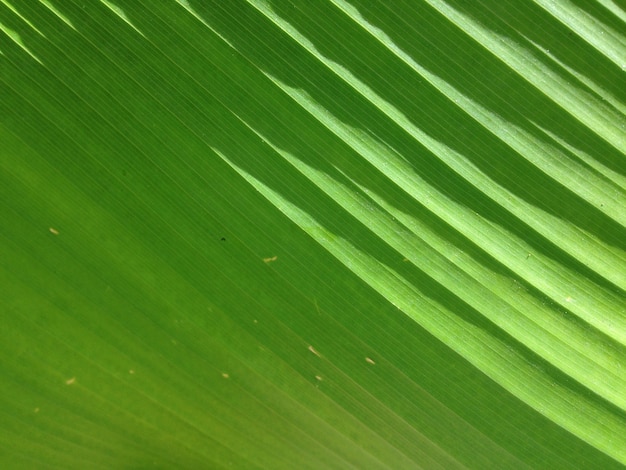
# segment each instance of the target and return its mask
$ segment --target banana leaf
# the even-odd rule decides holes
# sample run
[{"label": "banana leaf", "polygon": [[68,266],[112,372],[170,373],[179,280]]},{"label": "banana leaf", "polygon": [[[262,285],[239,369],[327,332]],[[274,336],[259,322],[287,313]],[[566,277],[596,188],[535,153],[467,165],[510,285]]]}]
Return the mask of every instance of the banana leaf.
[{"label": "banana leaf", "polygon": [[246,0],[0,0],[0,467],[10,469],[126,468],[345,469],[474,468],[619,469],[626,464],[626,10],[613,0],[521,0],[464,2],[460,0]]}]

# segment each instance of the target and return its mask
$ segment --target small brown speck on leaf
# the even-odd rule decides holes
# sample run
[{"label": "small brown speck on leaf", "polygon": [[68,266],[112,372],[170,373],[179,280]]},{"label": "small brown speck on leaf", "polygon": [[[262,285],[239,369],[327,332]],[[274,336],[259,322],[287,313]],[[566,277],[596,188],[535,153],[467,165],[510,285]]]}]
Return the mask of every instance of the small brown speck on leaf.
[{"label": "small brown speck on leaf", "polygon": [[221,374],[223,378],[228,379],[230,377],[228,373],[223,373]]},{"label": "small brown speck on leaf", "polygon": [[50,233],[52,233],[54,235],[59,235],[59,231],[52,227],[49,228]]},{"label": "small brown speck on leaf", "polygon": [[322,381],[323,379],[321,376],[317,375],[315,377],[318,381]]},{"label": "small brown speck on leaf", "polygon": [[64,382],[68,385],[71,385],[75,383],[76,379],[77,378],[73,377],[69,379]]},{"label": "small brown speck on leaf", "polygon": [[263,258],[263,260],[266,264],[267,263],[273,262],[277,260],[277,256],[272,256],[274,257]]},{"label": "small brown speck on leaf", "polygon": [[309,346],[308,349],[311,352],[316,355],[316,356],[321,357],[320,353],[313,348],[313,346]]},{"label": "small brown speck on leaf", "polygon": [[375,365],[375,360],[374,362],[371,358],[367,357],[365,359],[367,363],[374,365]]}]

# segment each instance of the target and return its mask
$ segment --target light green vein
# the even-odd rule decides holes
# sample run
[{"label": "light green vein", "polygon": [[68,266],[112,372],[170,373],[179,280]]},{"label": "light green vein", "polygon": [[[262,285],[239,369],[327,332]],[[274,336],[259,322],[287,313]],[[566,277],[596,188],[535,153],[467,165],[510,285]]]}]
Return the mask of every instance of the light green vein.
[{"label": "light green vein", "polygon": [[538,411],[597,448],[621,462],[626,463],[626,424],[617,416],[554,380],[547,374],[529,363],[507,344],[502,343],[480,328],[463,321],[457,316],[440,305],[424,297],[422,293],[391,269],[320,225],[314,218],[238,166],[222,154],[223,158],[265,197],[323,246],[327,250],[382,295],[438,338],[512,393],[528,403]]},{"label": "light green vein", "polygon": [[564,78],[560,76],[542,63],[537,57],[512,39],[488,29],[470,16],[456,9],[449,4],[442,0],[425,0],[448,19],[491,52],[513,70],[573,116],[620,152],[624,152],[626,148],[626,117],[607,106],[596,98],[580,89],[575,88]]},{"label": "light green vein", "polygon": [[578,7],[568,0],[533,0],[542,8],[553,16],[610,60],[622,70],[626,72],[626,42],[622,34],[613,30],[606,25],[599,23],[598,19],[591,16],[585,11]]},{"label": "light green vein", "polygon": [[[560,313],[544,306],[536,299],[517,288],[510,278],[490,272],[461,251],[450,248],[447,242],[422,225],[411,231],[365,197],[335,178],[306,164],[291,154],[272,144],[268,137],[258,134],[277,153],[364,225],[431,277],[538,354],[587,387],[626,411],[626,397],[622,392],[626,387],[626,379],[621,369],[622,364],[626,364],[626,351],[622,348],[611,348],[600,338],[594,338],[585,327],[566,321]],[[424,242],[425,235],[431,243]],[[400,210],[393,213],[402,216]]]},{"label": "light green vein", "polygon": [[[562,306],[621,343],[626,343],[626,321],[624,300],[573,273],[551,259],[536,252],[525,241],[451,200],[430,185],[400,156],[394,153],[362,131],[350,128],[342,123],[322,106],[314,102],[301,90],[295,89],[268,75],[271,79],[317,119],[409,194],[481,247],[490,254]],[[411,124],[409,120],[391,105],[380,98],[370,89],[338,64],[334,64],[317,52],[311,43],[287,23],[262,5],[260,9],[265,14],[333,71],[415,136],[436,155],[463,162],[463,157],[444,144],[433,139]],[[604,276],[622,286],[626,286],[626,272],[617,268],[615,258],[620,256],[612,251],[604,251],[581,233],[567,231],[554,241],[561,246],[570,245],[572,254],[576,257],[580,256]],[[593,259],[597,257],[604,260],[605,265]],[[582,237],[586,250],[580,250]],[[593,257],[588,256],[588,252],[593,252]],[[482,190],[484,185],[476,184]]]}]

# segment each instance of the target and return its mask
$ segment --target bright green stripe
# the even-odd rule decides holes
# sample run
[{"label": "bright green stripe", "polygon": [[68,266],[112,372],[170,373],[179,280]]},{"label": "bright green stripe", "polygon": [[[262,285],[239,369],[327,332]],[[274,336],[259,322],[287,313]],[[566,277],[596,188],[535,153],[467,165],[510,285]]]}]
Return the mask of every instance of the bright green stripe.
[{"label": "bright green stripe", "polygon": [[606,25],[599,23],[598,19],[593,17],[585,11],[578,7],[568,0],[562,0],[557,2],[542,0],[535,0],[535,2],[568,27],[572,31],[578,35],[594,47],[624,71],[626,71],[626,41],[622,33],[613,30]]},{"label": "bright green stripe", "polygon": [[[507,121],[457,90],[411,58],[411,56],[398,47],[388,35],[368,22],[357,10],[348,3],[341,0],[333,0],[338,7],[414,71],[429,82],[452,102],[517,152],[552,177],[617,221],[626,227],[626,216],[622,209],[626,203],[626,193],[617,188],[565,155],[554,146],[544,142],[523,129]],[[456,159],[447,158],[445,162],[461,175],[478,186],[500,204],[516,214],[526,213],[533,208],[511,192],[494,184],[477,168]],[[579,185],[581,179],[589,184]],[[441,157],[445,159],[447,155],[443,153]],[[520,210],[520,205],[524,206],[524,211]],[[399,16],[397,21],[403,21]]]},{"label": "bright green stripe", "polygon": [[[426,147],[476,186],[507,208],[517,214],[523,214],[526,220],[526,212],[531,213],[535,216],[527,219],[542,233],[577,257],[582,258],[587,265],[622,288],[626,288],[626,272],[614,269],[615,256],[625,260],[626,254],[603,245],[597,240],[565,223],[560,223],[557,219],[539,211],[490,181],[460,155],[444,144],[435,140],[412,124],[400,111],[380,97],[371,89],[339,64],[333,63],[318,52],[313,44],[290,25],[262,4],[256,4],[264,14],[282,28],[319,60],[373,103],[400,126],[405,129]],[[611,206],[611,215],[626,226],[626,216],[622,209],[626,204],[626,195],[614,187],[610,188],[585,171],[584,179],[593,181],[606,188],[594,198],[594,203],[599,207],[605,202]],[[579,184],[581,176],[571,180],[564,162],[560,169],[552,169],[561,177],[565,177],[576,188],[594,188],[593,182],[588,186]],[[515,263],[507,263],[507,266],[517,272],[539,288],[541,286],[513,267],[521,257],[525,257],[530,248],[517,253]],[[552,299],[562,304],[567,295],[563,296],[563,288],[559,293],[551,292]],[[535,142],[531,142],[532,154],[538,157],[541,153]],[[577,248],[582,237],[586,243],[587,248],[582,251]],[[624,328],[618,337],[626,338]],[[620,319],[614,325],[624,324],[619,329],[626,325]],[[389,163],[383,160],[382,165],[387,168]],[[500,127],[502,123],[494,123],[494,127]],[[454,226],[456,222],[447,220]],[[521,149],[527,151],[529,146]],[[413,184],[426,184],[422,182]],[[576,312],[582,315],[588,314]]]},{"label": "bright green stripe", "polygon": [[[619,342],[622,337],[614,327],[619,323],[623,323],[623,318],[620,314],[620,304],[623,305],[623,299],[608,292],[604,292],[595,285],[590,283],[584,287],[577,276],[573,273],[568,273],[570,285],[577,285],[581,295],[592,292],[583,302],[588,302],[586,306],[581,308],[578,304],[571,306],[570,310],[581,315],[586,320],[598,327],[608,335],[615,337]],[[619,373],[623,366],[624,348],[619,346],[606,356],[607,350],[598,342],[596,347],[585,348],[586,353],[599,359],[603,360],[604,364],[615,371],[617,382],[607,388],[604,394],[618,400],[624,406],[623,401],[619,397],[622,387],[612,388],[617,384],[623,382],[623,375]],[[387,170],[393,181],[401,181],[411,174],[408,168],[389,171],[390,163],[394,161],[393,155],[379,144],[362,134],[357,134],[362,143],[357,147],[363,156],[370,155],[374,158],[380,158],[379,167],[382,171]],[[549,280],[552,281],[557,280],[563,276],[564,268],[537,254],[523,261],[532,261],[527,264],[539,263],[535,274],[540,281],[539,286],[544,288],[544,292],[550,293],[554,292],[555,288],[546,282],[547,275],[546,266],[551,266],[555,274],[559,272],[558,277]],[[481,233],[477,234],[477,241],[481,242],[481,246],[485,247],[502,237],[502,232],[493,230],[492,235],[486,238],[483,233],[490,228],[487,224]],[[584,366],[578,369],[581,364],[573,363],[568,365],[568,372],[578,368],[576,375],[579,378],[589,373],[588,368]],[[419,194],[417,188],[425,186],[422,182],[414,181],[410,186],[414,195]],[[570,299],[556,297],[564,305],[575,303],[579,300],[575,298]],[[469,219],[471,215],[465,214],[459,218],[450,217],[450,223],[458,222],[462,218]],[[433,198],[432,191],[427,197],[440,203],[443,199],[440,195],[438,199]],[[474,225],[467,224],[467,229],[464,233],[471,233]],[[579,331],[578,338],[584,345],[585,341],[582,337],[583,331]],[[588,383],[597,382],[599,377],[601,383],[602,379],[601,374],[592,381],[584,380]],[[499,253],[500,261],[509,250],[504,250]],[[566,332],[561,330],[560,335],[564,338],[568,337]],[[343,127],[334,121],[333,126],[337,128]],[[356,143],[357,139],[346,138],[346,139]],[[518,260],[512,265],[517,268]],[[560,364],[566,358],[562,356]],[[528,340],[536,339],[528,336]],[[342,130],[347,133],[344,125]],[[532,259],[543,258],[538,261]],[[607,317],[612,319],[607,322]],[[293,90],[294,94],[299,92]],[[318,116],[322,116],[322,111]],[[569,326],[577,328],[573,325]]]},{"label": "bright green stripe", "polygon": [[626,11],[612,0],[597,0],[599,4],[603,6],[621,20],[626,23]]},{"label": "bright green stripe", "polygon": [[[591,203],[599,210],[626,226],[626,214],[623,209],[626,205],[626,192],[572,161],[552,146],[547,145],[524,130],[509,123],[467,97],[417,63],[407,54],[397,47],[386,34],[371,25],[353,8],[345,2],[337,1],[338,5],[361,26],[374,36],[388,49],[457,105],[524,157],[571,190]],[[626,261],[626,254],[606,246],[603,242],[550,214],[535,207],[493,181],[463,157],[450,149],[440,148],[435,143],[424,138],[424,133],[419,133],[422,142],[458,173],[509,211],[530,225],[547,238],[566,248],[593,269],[621,287],[626,289],[626,273],[610,268],[617,255],[622,261]],[[596,250],[587,249],[582,253],[577,248],[582,238],[588,246],[596,246]],[[401,124],[414,130],[406,121]],[[616,177],[621,182],[626,184],[622,177]],[[589,184],[580,185],[581,179]]]},{"label": "bright green stripe", "polygon": [[[609,336],[622,343],[626,342],[626,319],[618,313],[625,308],[623,299],[576,275],[530,247],[527,243],[502,228],[495,226],[448,198],[424,180],[396,154],[363,132],[344,125],[300,91],[276,82],[301,105],[361,155],[418,201],[476,243],[517,274],[548,295],[557,303],[576,314]],[[566,292],[577,292],[575,297]],[[616,269],[620,276],[624,273]]]},{"label": "bright green stripe", "polygon": [[603,103],[588,93],[573,87],[563,78],[546,66],[518,43],[510,38],[490,30],[475,20],[469,15],[460,11],[447,3],[439,0],[427,0],[429,4],[490,51],[534,86],[613,146],[618,151],[623,152],[626,148],[626,135],[623,131],[626,127],[626,117]]},{"label": "bright green stripe", "polygon": [[[616,390],[620,390],[623,389],[623,384],[615,382],[617,383],[608,386],[606,391],[619,401],[620,400],[618,397],[619,393],[616,393]],[[284,23],[280,26],[287,30],[288,30],[291,36],[298,36],[288,25],[287,27]],[[576,376],[580,378],[584,375],[582,371],[590,366],[589,364],[586,366],[584,366],[575,373]],[[606,311],[610,314],[615,313],[612,309],[616,302],[610,302],[606,305],[610,309]],[[613,362],[613,367],[618,367],[621,362],[621,358],[617,358],[618,360]],[[587,382],[588,384],[596,383],[600,377],[600,376],[591,381]],[[286,85],[278,83],[277,79],[276,82],[280,85],[285,89],[289,88]],[[299,92],[290,89],[292,96]],[[317,109],[316,112],[320,114],[324,114],[324,111]],[[379,147],[376,152],[379,156],[382,153]],[[386,165],[388,165],[390,158],[385,158]],[[615,297],[610,300],[614,301],[619,302],[618,298]],[[325,188],[327,190],[334,185],[330,185]],[[356,139],[346,139],[346,141],[353,141]],[[363,140],[365,138],[362,136],[358,136]],[[327,119],[331,120],[332,118],[326,116]],[[620,382],[620,379],[617,379],[618,376],[616,374],[616,379]],[[335,126],[339,127],[339,125],[335,122]],[[372,147],[371,141],[368,147]],[[362,149],[359,150],[363,153],[365,151]],[[576,369],[580,364],[574,366]],[[393,179],[396,181],[399,179],[395,178]],[[573,361],[575,365],[577,361]],[[279,19],[275,21],[280,21]],[[302,103],[302,99],[300,102]],[[276,18],[271,18],[274,19]],[[390,237],[385,237],[388,238]]]},{"label": "bright green stripe", "polygon": [[[626,411],[626,398],[622,392],[626,387],[626,380],[620,366],[626,362],[626,349],[597,336],[592,342],[588,329],[564,319],[560,311],[547,308],[531,296],[526,294],[507,277],[500,277],[447,246],[447,242],[431,234],[432,245],[424,242],[424,228],[411,232],[387,213],[370,203],[364,194],[359,193],[334,177],[307,165],[288,153],[273,145],[266,136],[259,135],[280,155],[369,229],[435,280],[458,296],[528,347],[589,388]],[[449,256],[440,255],[441,250]],[[394,211],[401,217],[400,211]]]},{"label": "bright green stripe", "polygon": [[[454,350],[458,352],[511,392],[533,406],[537,410],[586,441],[619,461],[626,463],[626,421],[598,402],[592,402],[588,397],[576,392],[535,367],[512,348],[479,328],[461,319],[443,307],[424,297],[422,293],[400,275],[340,237],[330,232],[309,215],[245,171],[233,165],[252,185],[336,257],[391,302]],[[226,156],[221,155],[226,161],[230,161]]]}]

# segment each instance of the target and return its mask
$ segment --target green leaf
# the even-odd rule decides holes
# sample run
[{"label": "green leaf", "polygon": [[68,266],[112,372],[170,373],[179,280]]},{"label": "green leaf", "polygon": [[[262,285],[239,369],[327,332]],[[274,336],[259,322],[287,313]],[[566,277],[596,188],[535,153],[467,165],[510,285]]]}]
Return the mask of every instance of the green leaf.
[{"label": "green leaf", "polygon": [[144,3],[127,0],[1,0],[0,5],[0,302],[3,326],[0,341],[0,464],[5,468],[551,468],[622,468],[626,463],[626,113],[626,12],[613,1],[368,1],[172,0]]}]

